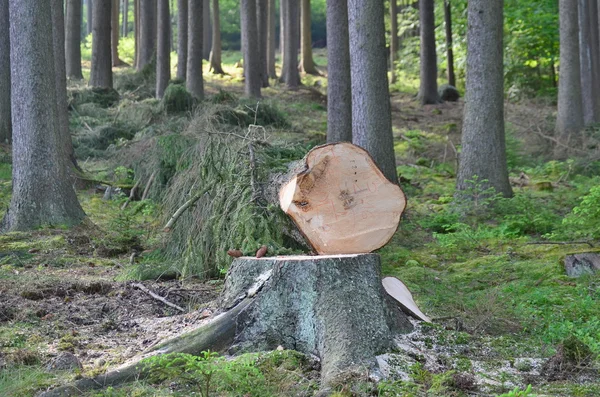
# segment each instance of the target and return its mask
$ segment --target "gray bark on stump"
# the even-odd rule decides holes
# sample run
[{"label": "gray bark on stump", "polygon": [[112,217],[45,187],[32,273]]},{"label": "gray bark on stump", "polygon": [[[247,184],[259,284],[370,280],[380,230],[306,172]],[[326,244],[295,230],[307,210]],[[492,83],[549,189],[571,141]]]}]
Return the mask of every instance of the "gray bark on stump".
[{"label": "gray bark on stump", "polygon": [[0,143],[10,143],[12,139],[11,104],[10,49],[9,14],[9,0],[0,0]]},{"label": "gray bark on stump", "polygon": [[66,67],[66,73],[68,78],[76,80],[83,80],[81,60],[81,33],[82,11],[82,5],[80,0],[67,0],[66,23],[66,41],[65,45]]},{"label": "gray bark on stump", "polygon": [[178,17],[177,22],[178,34],[177,53],[178,57],[177,62],[177,78],[181,80],[185,81],[187,76],[186,69],[187,64],[188,36],[188,0],[178,0]]},{"label": "gray bark on stump", "polygon": [[242,25],[244,29],[243,40],[243,46],[245,87],[245,93],[248,97],[257,98],[261,98],[261,89],[262,83],[258,32],[257,25],[257,15],[256,0],[241,0],[242,7],[241,11],[242,15]]},{"label": "gray bark on stump", "polygon": [[348,9],[347,0],[327,0],[327,16],[326,20],[328,63],[327,121],[327,143],[347,141],[352,143],[352,103],[348,21]]},{"label": "gray bark on stump", "polygon": [[113,88],[111,44],[111,11],[112,1],[94,1],[93,4],[94,7],[92,51],[92,58],[89,85],[95,87],[102,87]]},{"label": "gray bark on stump", "polygon": [[437,86],[437,62],[436,53],[435,30],[434,5],[433,0],[420,0],[419,4],[420,24],[420,86],[418,98],[422,105],[440,103]]},{"label": "gray bark on stump", "polygon": [[158,26],[157,49],[156,76],[156,98],[161,100],[171,77],[170,64],[170,36],[171,24],[169,4],[169,0],[158,0]]},{"label": "gray bark on stump", "polygon": [[203,5],[201,1],[188,1],[188,45],[186,74],[187,72],[186,88],[197,100],[204,100],[204,91],[203,72],[202,68],[203,62],[202,54],[203,40]]},{"label": "gray bark on stump", "polygon": [[[380,272],[380,257],[376,254],[359,254],[357,255],[301,256],[262,258],[243,257],[234,260],[228,272],[221,298],[221,306],[225,311],[203,326],[158,345],[140,357],[179,352],[198,354],[204,350],[237,353],[275,349],[279,346],[317,356],[321,362],[321,380],[324,388],[344,372],[360,369],[377,370],[376,356],[394,349],[394,335],[411,331],[412,326],[407,317],[383,288]],[[70,392],[110,386],[143,378],[147,375],[138,360],[119,369],[92,379],[82,379],[74,384],[45,393],[40,397],[55,397]]]}]

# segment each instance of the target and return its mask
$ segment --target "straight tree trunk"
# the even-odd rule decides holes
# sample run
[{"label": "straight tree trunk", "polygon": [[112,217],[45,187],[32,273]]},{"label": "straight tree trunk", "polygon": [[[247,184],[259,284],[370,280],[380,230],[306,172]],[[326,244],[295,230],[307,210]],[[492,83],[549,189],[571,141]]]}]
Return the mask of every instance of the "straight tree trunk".
[{"label": "straight tree trunk", "polygon": [[10,41],[9,18],[9,0],[0,0],[0,142],[6,144],[10,144],[12,140],[11,102],[11,79],[10,56]]},{"label": "straight tree trunk", "polygon": [[420,88],[418,98],[421,104],[436,104],[440,102],[437,86],[437,63],[436,54],[435,31],[434,4],[434,0],[419,0],[419,7],[421,40],[420,51]]},{"label": "straight tree trunk", "polygon": [[56,113],[57,107],[48,105],[57,103],[51,2],[35,0],[11,0],[9,4],[10,14],[12,105],[12,115],[20,115],[13,120],[14,137],[13,142],[13,186],[11,202],[0,227],[4,231],[33,230],[43,226],[72,226],[80,223],[85,217],[69,179],[67,172],[67,159],[61,146],[59,121]]},{"label": "straight tree trunk", "polygon": [[152,59],[155,54],[156,42],[156,0],[140,0],[139,7],[140,24],[139,27],[139,61],[137,66],[137,70],[140,71],[147,65],[152,62]]},{"label": "straight tree trunk", "polygon": [[[592,79],[593,88],[595,93],[600,92],[600,28],[598,16],[599,9],[597,1],[593,0],[588,0],[590,4],[589,21],[591,33],[591,40],[590,45],[591,49],[592,67],[593,74]],[[594,122],[600,122],[600,98],[596,95],[593,96],[594,102]]]},{"label": "straight tree trunk", "polygon": [[352,131],[353,143],[367,150],[388,180],[393,183],[398,183],[393,143],[391,116],[391,107],[389,97],[389,88],[387,76],[387,64],[384,19],[384,7],[383,2],[368,0],[348,0],[349,40],[352,45],[350,49],[351,80],[352,94]]},{"label": "straight tree trunk", "polygon": [[120,0],[112,0],[113,2],[111,11],[112,15],[111,22],[111,40],[112,62],[112,66],[120,66],[125,63],[119,59],[118,51],[119,37],[119,4]]},{"label": "straight tree trunk", "polygon": [[281,79],[289,89],[297,89],[300,84],[300,79],[298,67],[299,22],[299,3],[295,0],[281,0],[286,4],[283,6],[284,14],[284,44],[283,63]]},{"label": "straight tree trunk", "polygon": [[262,84],[261,77],[261,69],[258,32],[257,25],[257,4],[256,0],[242,0],[241,6],[242,25],[244,29],[243,35],[244,61],[245,93],[249,98],[261,98],[261,88]]},{"label": "straight tree trunk", "polygon": [[397,0],[390,0],[390,36],[391,34],[390,43],[390,60],[391,82],[393,85],[396,81],[396,72],[395,67],[396,59],[399,48],[398,25],[398,13]]},{"label": "straight tree trunk", "polygon": [[87,0],[87,20],[86,24],[87,28],[87,35],[89,35],[92,33],[93,21],[93,0]]},{"label": "straight tree trunk", "polygon": [[212,70],[213,74],[219,74],[224,75],[225,73],[222,67],[221,37],[220,26],[220,17],[219,0],[213,0],[213,22],[212,27],[213,31],[212,38],[212,47],[210,57],[210,70]]},{"label": "straight tree trunk", "polygon": [[66,40],[65,45],[66,67],[66,74],[68,78],[75,80],[83,80],[81,60],[81,33],[82,11],[82,5],[81,0],[67,0],[66,27]]},{"label": "straight tree trunk", "polygon": [[210,0],[202,0],[204,9],[203,10],[203,59],[208,61],[210,58],[210,54],[212,43],[211,17],[210,8]]},{"label": "straight tree trunk", "polygon": [[268,27],[269,11],[268,6],[269,0],[256,0],[257,25],[259,64],[260,78],[262,87],[269,87],[268,64],[267,54],[268,50],[268,33],[269,25]]},{"label": "straight tree trunk", "polygon": [[285,42],[285,18],[287,3],[288,0],[280,0],[280,17],[279,15],[280,22],[279,45],[279,49],[281,57],[281,72],[282,76],[280,78],[283,82],[283,75],[285,60],[284,52]]},{"label": "straight tree trunk", "polygon": [[456,86],[454,67],[453,48],[452,27],[451,4],[450,0],[444,0],[444,11],[445,29],[446,41],[447,63],[447,72],[448,84],[452,86]]},{"label": "straight tree trunk", "polygon": [[466,92],[462,134],[462,143],[457,182],[457,191],[463,191],[474,188],[471,182],[476,176],[479,182],[483,182],[484,188],[492,187],[505,197],[513,196],[508,177],[505,144],[504,113],[503,39],[503,1],[470,0],[468,4],[467,66],[466,73]]},{"label": "straight tree trunk", "polygon": [[171,25],[169,4],[169,0],[158,0],[158,10],[157,15],[158,19],[157,56],[156,83],[156,95],[157,99],[161,99],[168,84],[170,79],[170,37]]},{"label": "straight tree trunk", "polygon": [[[556,125],[557,137],[563,145],[569,145],[571,140],[577,137],[583,127],[583,113],[582,104],[579,47],[579,36],[578,9],[576,0],[559,0],[560,46],[560,63],[558,97],[558,107]],[[555,152],[558,157],[562,157],[566,155],[564,147],[557,146]]]},{"label": "straight tree trunk", "polygon": [[94,16],[93,21],[92,59],[89,85],[95,87],[108,87],[112,88],[113,84],[111,50],[111,12],[112,0],[101,1],[97,0],[93,2],[94,8],[93,12]]},{"label": "straight tree trunk", "polygon": [[275,0],[268,0],[268,29],[267,33],[268,37],[267,40],[268,44],[267,49],[267,72],[268,78],[277,79],[275,58],[276,38],[276,15]]},{"label": "straight tree trunk", "polygon": [[580,72],[582,99],[584,125],[589,125],[595,122],[595,118],[594,111],[595,93],[593,89],[593,76],[591,46],[591,31],[590,20],[588,16],[590,12],[590,0],[577,0],[579,13],[579,36]]},{"label": "straight tree trunk", "polygon": [[312,51],[311,17],[311,11],[310,0],[301,0],[301,54],[300,69],[303,73],[315,75],[321,75],[316,68],[313,58]]},{"label": "straight tree trunk", "polygon": [[136,70],[139,70],[140,48],[140,9],[139,4],[140,0],[134,0],[134,35],[135,57],[135,66]]},{"label": "straight tree trunk", "polygon": [[122,13],[123,11],[122,20],[122,37],[127,37],[129,32],[128,25],[129,20],[128,16],[129,8],[129,1],[127,0],[122,0]]},{"label": "straight tree trunk", "polygon": [[186,88],[193,96],[199,100],[204,100],[203,72],[202,68],[203,62],[202,54],[203,38],[203,3],[199,0],[188,2],[188,47]]},{"label": "straight tree trunk", "polygon": [[178,45],[177,52],[178,56],[177,65],[177,78],[181,80],[185,81],[187,76],[186,70],[187,64],[188,38],[188,0],[178,0],[178,18],[177,22],[178,30]]},{"label": "straight tree trunk", "polygon": [[352,102],[348,22],[348,0],[327,0],[327,8],[326,23],[328,60],[327,127],[327,143],[346,141],[352,142]]}]

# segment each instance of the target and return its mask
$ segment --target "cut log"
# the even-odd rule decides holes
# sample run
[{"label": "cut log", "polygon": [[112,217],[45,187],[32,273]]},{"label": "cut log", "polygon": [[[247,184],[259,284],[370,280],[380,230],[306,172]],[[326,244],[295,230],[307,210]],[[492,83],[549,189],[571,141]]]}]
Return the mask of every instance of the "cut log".
[{"label": "cut log", "polygon": [[413,299],[412,294],[402,281],[394,277],[387,277],[382,280],[382,283],[387,293],[399,303],[405,312],[422,321],[431,322],[431,319],[420,310]]},{"label": "cut log", "polygon": [[282,188],[279,195],[280,205],[284,212],[290,216],[316,252],[320,254],[341,254],[366,253],[378,249],[388,242],[396,230],[406,205],[405,195],[398,186],[388,181],[365,150],[350,143],[338,143],[316,147],[308,153],[304,160],[305,168],[289,180]]}]

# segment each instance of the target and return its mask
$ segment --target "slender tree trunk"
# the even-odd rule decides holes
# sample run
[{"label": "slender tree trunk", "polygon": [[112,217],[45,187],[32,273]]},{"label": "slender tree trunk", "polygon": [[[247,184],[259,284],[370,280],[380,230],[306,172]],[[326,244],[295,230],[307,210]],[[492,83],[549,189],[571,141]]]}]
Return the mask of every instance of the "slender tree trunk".
[{"label": "slender tree trunk", "polygon": [[286,84],[289,89],[297,89],[300,84],[300,79],[299,72],[297,67],[298,63],[299,25],[299,3],[295,0],[283,0],[285,4],[283,8],[284,10],[284,44],[283,65],[281,78]]},{"label": "slender tree trunk", "polygon": [[351,81],[352,93],[352,132],[353,142],[367,150],[388,180],[393,183],[398,183],[393,143],[391,116],[391,107],[389,97],[389,88],[387,76],[387,64],[384,19],[384,6],[383,2],[369,0],[348,0],[349,35],[350,49]]},{"label": "slender tree trunk", "polygon": [[457,191],[473,189],[472,181],[476,176],[485,188],[492,187],[506,198],[512,196],[512,190],[509,182],[505,146],[504,111],[503,41],[503,1],[470,0],[468,4],[467,66],[466,73],[466,97],[463,121],[462,143],[457,182]]},{"label": "slender tree trunk", "polygon": [[139,4],[140,0],[134,0],[134,34],[135,56],[135,66],[136,70],[139,70],[140,48],[140,9]]},{"label": "slender tree trunk", "polygon": [[327,143],[345,141],[352,142],[352,102],[348,22],[348,0],[327,0],[326,28],[327,34],[328,66],[327,128]]},{"label": "slender tree trunk", "polygon": [[[556,124],[557,138],[565,145],[569,145],[571,140],[577,137],[583,127],[583,117],[580,68],[579,43],[578,9],[576,0],[559,0],[560,44],[560,63],[558,97],[558,108]],[[557,147],[555,153],[559,158],[566,155],[564,147]]]},{"label": "slender tree trunk", "polygon": [[140,24],[139,27],[139,36],[140,40],[139,45],[139,62],[137,66],[138,71],[140,71],[147,65],[151,63],[152,59],[155,54],[156,42],[156,0],[140,0],[139,7]]},{"label": "slender tree trunk", "polygon": [[10,56],[10,41],[9,18],[9,0],[0,0],[0,142],[6,144],[12,141],[11,101],[11,79]]},{"label": "slender tree trunk", "polygon": [[[593,0],[588,0],[590,4],[589,20],[589,24],[591,32],[591,43],[590,41],[592,64],[592,81],[594,93],[600,93],[600,32],[600,28],[598,15],[599,9],[597,1]],[[600,98],[596,95],[593,96],[594,108],[594,122],[600,122]]]},{"label": "slender tree trunk", "polygon": [[446,41],[447,63],[447,72],[448,84],[452,86],[456,86],[454,67],[453,48],[452,27],[451,4],[450,0],[444,0],[444,13],[445,27]]},{"label": "slender tree trunk", "polygon": [[203,72],[202,68],[203,62],[202,54],[203,38],[203,28],[202,24],[203,20],[203,3],[199,0],[193,0],[188,2],[188,47],[186,88],[193,96],[199,100],[204,100],[204,95]]},{"label": "slender tree trunk", "polygon": [[81,33],[82,11],[82,5],[81,0],[67,0],[67,11],[65,52],[66,58],[66,74],[70,79],[79,80],[83,79],[81,60]]},{"label": "slender tree trunk", "polygon": [[32,230],[44,226],[72,226],[80,223],[86,216],[78,202],[67,173],[67,159],[61,146],[59,121],[56,113],[57,107],[48,105],[57,103],[56,88],[56,76],[54,56],[51,2],[35,0],[11,0],[9,4],[10,14],[12,105],[12,114],[20,116],[13,119],[14,138],[13,143],[13,186],[11,202],[0,227],[5,231]]},{"label": "slender tree trunk", "polygon": [[178,56],[177,65],[177,78],[185,81],[187,76],[186,70],[187,64],[188,38],[188,0],[178,0],[178,18],[177,22],[178,28],[178,47],[177,52]]},{"label": "slender tree trunk", "polygon": [[112,0],[113,2],[111,11],[112,15],[111,22],[111,40],[112,62],[112,66],[120,66],[125,63],[119,59],[118,51],[119,37],[119,4],[120,0]]},{"label": "slender tree trunk", "polygon": [[579,8],[579,34],[580,72],[583,112],[584,125],[589,125],[593,123],[595,119],[594,111],[595,93],[593,90],[593,74],[591,48],[591,27],[588,15],[590,11],[589,0],[577,0]]},{"label": "slender tree trunk", "polygon": [[275,0],[268,0],[268,29],[267,33],[268,37],[267,40],[268,44],[267,51],[267,72],[268,78],[277,79],[276,70],[275,56],[276,38],[276,17]]},{"label": "slender tree trunk", "polygon": [[259,70],[262,87],[269,87],[268,66],[267,54],[268,48],[268,21],[269,13],[268,6],[269,0],[256,0],[257,24],[257,39],[259,59]]},{"label": "slender tree trunk", "polygon": [[157,16],[158,20],[157,57],[156,82],[156,95],[157,99],[161,99],[168,84],[171,76],[170,73],[170,45],[171,25],[169,4],[169,0],[158,0],[158,9]]},{"label": "slender tree trunk", "polygon": [[225,73],[222,68],[222,63],[220,22],[220,17],[219,0],[213,0],[213,26],[212,43],[212,47],[210,57],[210,68],[214,74],[219,74],[224,75]]},{"label": "slender tree trunk", "polygon": [[261,88],[262,84],[261,77],[261,67],[260,60],[259,41],[257,25],[257,4],[256,0],[242,0],[241,14],[243,23],[242,24],[244,30],[243,34],[244,62],[245,90],[246,95],[253,98],[261,98]]},{"label": "slender tree trunk", "polygon": [[[285,18],[287,2],[289,0],[280,0],[280,24],[279,45],[279,49],[281,56],[281,63],[282,61],[281,70],[281,74],[283,75],[284,66],[285,58],[284,54],[285,40]],[[283,82],[283,77],[281,77],[281,78]]]},{"label": "slender tree trunk", "polygon": [[397,0],[390,0],[390,36],[391,34],[390,43],[390,59],[391,81],[393,85],[396,81],[396,72],[395,67],[396,59],[399,48],[398,25],[398,15]]},{"label": "slender tree trunk", "polygon": [[313,59],[312,50],[311,18],[311,11],[310,0],[301,0],[301,52],[300,69],[303,73],[315,75],[320,75],[320,74],[316,67]]},{"label": "slender tree trunk", "polygon": [[129,1],[127,0],[122,0],[122,13],[123,11],[122,20],[122,37],[127,37],[129,32],[128,25],[129,20],[128,16],[129,8]]},{"label": "slender tree trunk", "polygon": [[87,0],[87,20],[86,24],[87,28],[87,35],[89,35],[92,33],[93,21],[93,0]]},{"label": "slender tree trunk", "polygon": [[437,86],[437,63],[436,54],[435,33],[434,0],[420,0],[419,5],[421,39],[420,52],[420,88],[418,98],[423,105],[428,104],[435,104],[440,102]]},{"label": "slender tree trunk", "polygon": [[204,9],[203,10],[203,59],[208,61],[210,58],[210,54],[212,43],[211,17],[210,6],[211,0],[202,0]]},{"label": "slender tree trunk", "polygon": [[111,12],[112,0],[101,1],[97,0],[93,2],[94,8],[93,12],[94,16],[93,21],[92,59],[89,86],[97,87],[108,87],[112,88],[113,84],[111,50]]}]

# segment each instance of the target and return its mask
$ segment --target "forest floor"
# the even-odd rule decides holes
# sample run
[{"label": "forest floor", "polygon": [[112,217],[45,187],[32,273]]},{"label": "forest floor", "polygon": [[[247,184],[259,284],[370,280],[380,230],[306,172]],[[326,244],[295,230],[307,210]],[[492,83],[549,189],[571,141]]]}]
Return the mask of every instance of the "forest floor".
[{"label": "forest floor", "polygon": [[[598,370],[600,347],[600,283],[597,275],[567,278],[562,262],[566,254],[596,250],[598,234],[600,192],[593,192],[599,181],[595,159],[552,161],[552,136],[553,105],[540,99],[506,104],[507,150],[515,198],[510,199],[481,195],[480,201],[465,203],[453,197],[463,102],[421,107],[405,88],[391,93],[394,140],[401,185],[408,197],[408,208],[395,237],[381,252],[384,275],[395,275],[408,285],[422,310],[435,320],[430,324],[417,324],[416,331],[399,339],[399,351],[382,357],[389,379],[375,384],[367,376],[339,386],[337,396],[497,396],[599,396]],[[199,325],[213,313],[223,277],[202,281],[194,277],[178,277],[171,264],[157,264],[161,235],[161,203],[149,199],[120,210],[127,196],[104,201],[104,191],[94,184],[79,189],[79,199],[91,222],[74,230],[50,228],[30,233],[11,233],[0,236],[0,396],[28,396],[79,377],[102,373],[163,339]],[[228,362],[209,357],[214,373],[210,396],[311,396],[318,387],[318,374],[309,360],[288,351],[246,355]],[[311,145],[324,142],[326,127],[326,78],[305,76],[300,91],[288,92],[279,85],[263,90],[266,101],[279,109],[291,127],[269,131],[277,139]],[[85,134],[121,117],[136,130],[180,131],[189,116],[164,114],[157,101],[137,97],[144,87],[121,93],[121,104],[104,108],[80,106],[71,112],[71,123],[77,134]],[[200,395],[198,381],[174,370],[161,378],[86,394],[92,396],[177,396]],[[118,166],[118,156],[87,155],[78,159],[84,171],[100,180],[119,181],[119,174],[130,172]],[[223,95],[221,90],[242,97],[243,86],[233,61],[238,55],[229,54],[228,77],[206,75],[207,97]],[[4,209],[10,199],[10,154],[3,148],[0,170],[0,203]],[[51,368],[54,358],[65,352],[74,353],[82,368],[60,371]],[[173,309],[139,289],[141,284],[184,310]],[[127,144],[126,139],[118,139],[107,151]],[[131,112],[122,103],[133,103],[137,112]],[[481,182],[474,180],[472,189],[476,192]],[[161,270],[147,273],[148,267],[157,267]],[[317,52],[317,64],[325,62]]]}]

